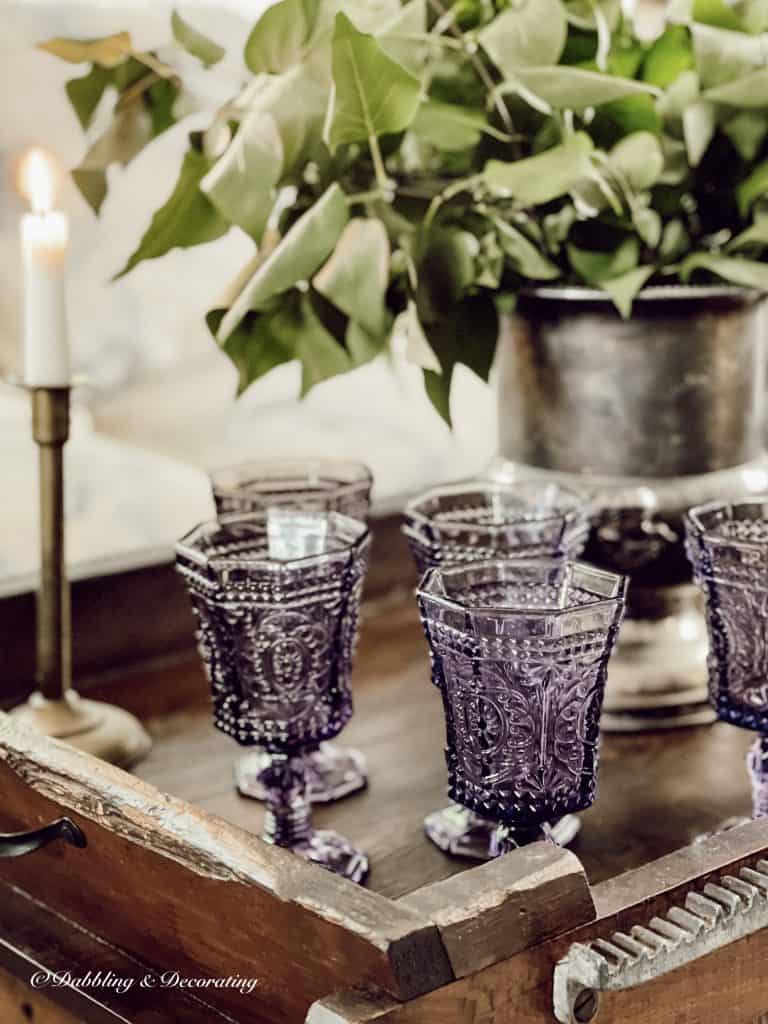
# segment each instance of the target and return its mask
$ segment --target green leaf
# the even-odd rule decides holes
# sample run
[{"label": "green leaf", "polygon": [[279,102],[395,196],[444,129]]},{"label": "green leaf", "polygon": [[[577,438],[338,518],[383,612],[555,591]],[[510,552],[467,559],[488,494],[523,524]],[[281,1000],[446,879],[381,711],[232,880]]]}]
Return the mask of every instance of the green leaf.
[{"label": "green leaf", "polygon": [[564,7],[560,0],[523,0],[499,14],[478,32],[478,41],[505,78],[513,78],[522,67],[543,67],[558,63],[565,45],[567,34],[567,21]]},{"label": "green leaf", "polygon": [[288,290],[300,282],[309,280],[332,251],[348,220],[348,208],[346,198],[338,184],[334,183],[291,227],[275,248],[247,281],[220,324],[218,338],[220,342],[226,340],[249,310],[263,308],[277,295]]},{"label": "green leaf", "polygon": [[594,118],[590,126],[590,134],[599,148],[609,149],[625,135],[640,131],[646,131],[660,135],[662,128],[661,117],[657,111],[653,98],[649,96],[632,96],[624,99],[605,104],[596,109]]},{"label": "green leaf", "polygon": [[739,14],[745,31],[755,34],[768,30],[768,0],[742,0],[739,9]]},{"label": "green leaf", "polygon": [[244,58],[247,66],[253,73],[266,72],[278,74],[300,63],[304,56],[305,48],[314,28],[318,16],[319,0],[283,0],[264,11],[252,30],[245,45]]},{"label": "green leaf", "polygon": [[[242,394],[251,384],[277,366],[292,361],[296,356],[295,340],[300,321],[291,305],[285,302],[273,310],[261,313],[249,312],[221,347],[234,364],[238,373],[238,395]],[[206,322],[212,335],[216,338],[222,319],[226,313],[226,308],[215,308],[206,315]]]},{"label": "green leaf", "polygon": [[694,25],[691,30],[693,36],[695,63],[703,88],[709,89],[726,84],[763,65],[766,40],[761,36],[752,36],[739,32],[716,28],[705,25]]},{"label": "green leaf", "polygon": [[680,269],[680,277],[686,283],[695,271],[701,269],[706,270],[734,284],[745,287],[757,288],[762,291],[768,291],[768,264],[734,257],[719,256],[705,253],[693,253],[684,260]]},{"label": "green leaf", "polygon": [[174,9],[171,19],[172,32],[177,43],[193,56],[197,58],[206,67],[212,66],[219,62],[225,55],[225,49],[198,31],[188,23]]},{"label": "green leaf", "polygon": [[666,127],[677,135],[681,134],[682,122],[686,108],[699,100],[700,93],[700,86],[698,74],[694,71],[684,71],[675,80],[658,101],[657,108],[664,121]]},{"label": "green leaf", "polygon": [[499,244],[515,270],[523,277],[534,280],[553,280],[561,276],[561,270],[543,255],[537,247],[519,230],[499,218],[492,218],[498,232]]},{"label": "green leaf", "polygon": [[215,240],[225,234],[230,227],[200,189],[200,183],[210,166],[209,160],[195,149],[189,149],[185,155],[178,180],[171,195],[164,205],[156,212],[138,247],[115,279],[122,277],[143,260],[158,258],[175,248],[185,248]]},{"label": "green leaf", "polygon": [[641,191],[651,188],[658,180],[664,167],[664,158],[659,139],[655,134],[644,132],[636,132],[627,136],[616,144],[611,151],[608,158],[608,167],[620,175],[634,190]]},{"label": "green leaf", "polygon": [[768,69],[760,69],[729,82],[707,90],[702,94],[702,98],[711,102],[749,109],[763,109],[768,107]]},{"label": "green leaf", "polygon": [[648,52],[642,67],[642,80],[664,89],[671,85],[681,73],[694,68],[693,48],[689,31],[684,25],[670,25],[655,41]]},{"label": "green leaf", "polygon": [[323,266],[315,275],[312,282],[315,289],[369,334],[376,337],[384,332],[386,325],[385,296],[389,281],[390,247],[386,229],[379,219],[354,218],[347,223],[331,255]]},{"label": "green leaf", "polygon": [[768,217],[763,217],[757,221],[747,229],[736,236],[729,242],[726,248],[730,252],[752,247],[763,247],[768,246]]},{"label": "green leaf", "polygon": [[514,73],[512,86],[518,81],[529,91],[552,107],[573,110],[577,112],[628,97],[642,95],[654,95],[658,91],[654,86],[593,71],[564,66],[521,68]]},{"label": "green leaf", "polygon": [[449,152],[470,149],[476,145],[483,133],[505,140],[505,136],[489,125],[484,112],[456,104],[450,104],[428,99],[419,106],[416,116],[411,125],[411,130],[420,138],[439,149]]},{"label": "green leaf", "polygon": [[355,367],[361,366],[371,361],[379,356],[386,346],[388,336],[386,332],[370,335],[365,328],[354,320],[349,320],[345,334],[345,345]]},{"label": "green leaf", "polygon": [[419,317],[416,303],[412,300],[408,300],[406,312],[402,315],[406,341],[405,357],[410,362],[415,365],[438,374],[442,371],[436,356],[429,343]]},{"label": "green leaf", "polygon": [[304,295],[301,300],[302,325],[295,338],[295,352],[302,364],[301,396],[304,397],[316,385],[330,378],[349,371],[354,368],[352,361],[345,350],[324,327],[314,311],[308,297]]},{"label": "green leaf", "polygon": [[431,322],[440,318],[446,310],[461,300],[467,291],[475,282],[477,270],[476,263],[480,248],[477,238],[471,233],[456,227],[440,227],[430,229],[418,266],[418,292],[419,310],[425,320]]},{"label": "green leaf", "polygon": [[318,79],[309,67],[298,66],[279,76],[258,75],[245,94],[242,101],[246,113],[262,113],[271,115],[276,122],[282,143],[284,176],[290,175],[294,170],[303,169],[307,161],[315,157],[321,144],[323,123],[328,103],[329,89],[326,83]]},{"label": "green leaf", "polygon": [[636,296],[655,271],[653,266],[642,266],[629,271],[620,276],[607,279],[601,282],[602,287],[611,297],[622,317],[627,320],[631,315],[633,303]]},{"label": "green leaf", "polygon": [[71,170],[71,176],[76,186],[85,200],[94,212],[98,214],[106,197],[108,190],[106,171],[102,170],[79,167]]},{"label": "green leaf", "polygon": [[452,429],[452,421],[450,409],[450,393],[453,373],[446,374],[423,368],[424,385],[427,396],[435,409],[448,426]]},{"label": "green leaf", "polygon": [[635,237],[629,237],[613,251],[607,252],[583,250],[571,244],[567,248],[569,259],[573,268],[586,283],[602,285],[606,281],[623,276],[636,268],[639,257],[639,243]]},{"label": "green leaf", "polygon": [[657,211],[648,207],[643,207],[633,210],[632,219],[638,234],[645,245],[652,249],[658,247],[662,234],[662,220]]},{"label": "green leaf", "polygon": [[38,48],[70,63],[87,62],[100,65],[104,68],[113,68],[124,61],[133,51],[131,37],[128,32],[121,32],[110,36],[86,40],[56,37],[44,42],[37,44]]},{"label": "green leaf", "polygon": [[492,297],[487,293],[481,293],[466,299],[452,308],[449,313],[433,323],[424,325],[429,345],[441,366],[441,374],[428,369],[423,370],[427,393],[435,408],[449,426],[451,425],[450,404],[450,390],[455,366],[462,362],[483,380],[488,379],[493,361],[499,330],[498,314]]},{"label": "green leaf", "polygon": [[764,161],[756,167],[748,177],[738,185],[736,192],[740,213],[745,217],[754,202],[768,191],[768,161]]},{"label": "green leaf", "polygon": [[751,162],[756,156],[768,133],[768,116],[763,112],[758,112],[750,110],[740,110],[720,126],[723,132],[731,141],[744,161]]},{"label": "green leaf", "polygon": [[714,104],[705,100],[700,100],[688,106],[683,115],[683,127],[687,156],[691,167],[697,167],[705,153],[715,133],[717,125],[716,110]]},{"label": "green leaf", "polygon": [[73,180],[94,212],[98,213],[107,193],[107,182],[106,169],[113,163],[126,164],[137,155],[152,138],[152,128],[151,119],[142,107],[134,103],[117,112],[110,126],[89,148],[79,166],[72,171]]},{"label": "green leaf", "polygon": [[617,29],[622,12],[622,5],[620,0],[564,0],[565,7],[569,24],[587,31],[597,32],[601,19],[611,32]]},{"label": "green leaf", "polygon": [[694,0],[692,14],[695,22],[733,31],[743,31],[743,26],[741,21],[730,6],[723,0]]},{"label": "green leaf", "polygon": [[113,83],[113,77],[110,70],[95,63],[90,72],[83,77],[69,80],[66,84],[66,90],[68,97],[83,130],[87,130],[91,123],[94,114],[107,87]]},{"label": "green leaf", "polygon": [[177,122],[174,110],[180,91],[178,84],[174,81],[166,79],[156,81],[146,89],[143,95],[145,108],[149,114],[152,126],[152,138],[156,137]]},{"label": "green leaf", "polygon": [[275,201],[275,187],[280,179],[283,160],[282,142],[274,119],[270,115],[257,112],[246,117],[226,151],[201,181],[200,187],[225,220],[238,226],[258,242],[262,235]]},{"label": "green leaf", "polygon": [[659,252],[659,256],[664,264],[678,261],[690,248],[690,238],[686,228],[681,220],[675,219],[667,223],[663,229]]},{"label": "green leaf", "polygon": [[377,32],[378,41],[384,51],[397,62],[414,74],[419,75],[424,64],[427,40],[426,32],[427,24],[426,0],[409,0],[400,11]]},{"label": "green leaf", "polygon": [[340,144],[368,140],[383,135],[402,131],[409,126],[418,109],[421,87],[418,79],[387,55],[372,36],[358,31],[345,14],[339,13],[336,18],[333,42],[333,75],[335,94],[330,131],[330,145],[333,150]]},{"label": "green leaf", "polygon": [[535,156],[508,163],[495,160],[488,161],[482,174],[490,186],[508,191],[512,197],[527,205],[545,203],[567,193],[591,172],[590,155],[594,146],[586,133],[577,132],[566,139],[563,143]]}]

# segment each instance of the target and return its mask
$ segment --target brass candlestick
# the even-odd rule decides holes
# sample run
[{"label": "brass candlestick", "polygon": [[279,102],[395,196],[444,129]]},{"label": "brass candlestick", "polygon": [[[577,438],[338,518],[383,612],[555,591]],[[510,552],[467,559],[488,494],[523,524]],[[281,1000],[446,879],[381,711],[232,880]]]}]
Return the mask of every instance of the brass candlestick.
[{"label": "brass candlestick", "polygon": [[33,436],[39,450],[41,573],[37,602],[36,650],[37,670],[37,689],[27,702],[11,712],[17,719],[37,730],[114,764],[127,768],[144,756],[151,747],[150,738],[137,719],[124,710],[108,704],[81,698],[72,687],[70,592],[65,563],[64,496],[63,449],[69,435],[71,386],[43,387],[30,386],[33,420]]}]

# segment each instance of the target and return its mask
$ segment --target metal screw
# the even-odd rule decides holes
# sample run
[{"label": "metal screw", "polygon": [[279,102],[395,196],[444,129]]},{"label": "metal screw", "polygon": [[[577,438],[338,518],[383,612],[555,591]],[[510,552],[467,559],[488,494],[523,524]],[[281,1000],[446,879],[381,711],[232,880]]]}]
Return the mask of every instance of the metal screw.
[{"label": "metal screw", "polygon": [[599,997],[597,992],[592,989],[585,988],[580,991],[575,998],[573,1004],[573,1014],[574,1020],[580,1024],[586,1024],[594,1019],[597,1014],[599,1006]]}]

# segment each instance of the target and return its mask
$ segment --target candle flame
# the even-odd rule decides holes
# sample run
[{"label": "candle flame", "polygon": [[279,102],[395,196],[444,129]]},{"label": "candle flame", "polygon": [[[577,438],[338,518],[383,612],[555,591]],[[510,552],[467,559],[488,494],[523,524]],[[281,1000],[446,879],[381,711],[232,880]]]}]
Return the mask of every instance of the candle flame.
[{"label": "candle flame", "polygon": [[19,191],[29,202],[33,212],[37,214],[43,214],[49,212],[53,207],[55,180],[58,173],[54,159],[46,151],[39,147],[33,147],[24,155],[19,166],[18,183]]}]

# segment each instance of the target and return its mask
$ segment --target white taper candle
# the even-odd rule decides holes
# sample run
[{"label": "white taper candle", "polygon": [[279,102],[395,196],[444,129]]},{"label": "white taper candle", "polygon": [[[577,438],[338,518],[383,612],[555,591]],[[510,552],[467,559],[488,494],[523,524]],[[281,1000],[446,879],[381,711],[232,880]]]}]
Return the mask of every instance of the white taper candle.
[{"label": "white taper candle", "polygon": [[22,216],[20,229],[23,277],[24,384],[33,387],[54,387],[71,385],[71,377],[65,294],[65,268],[68,239],[68,220],[63,212],[52,210],[54,171],[47,156],[41,150],[33,149],[23,161],[20,176],[21,190],[31,202],[32,212]]}]

